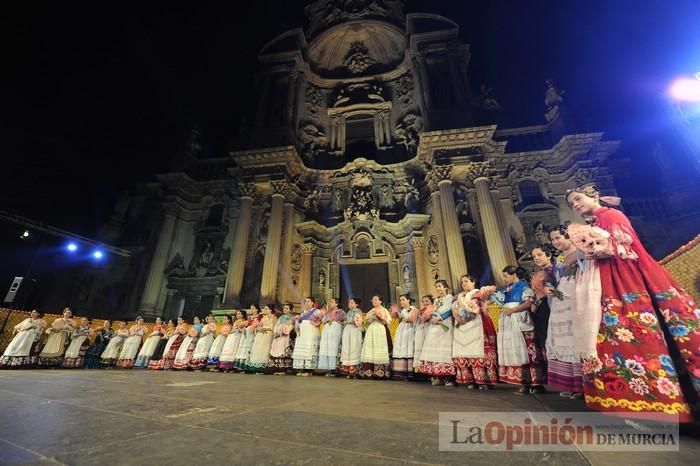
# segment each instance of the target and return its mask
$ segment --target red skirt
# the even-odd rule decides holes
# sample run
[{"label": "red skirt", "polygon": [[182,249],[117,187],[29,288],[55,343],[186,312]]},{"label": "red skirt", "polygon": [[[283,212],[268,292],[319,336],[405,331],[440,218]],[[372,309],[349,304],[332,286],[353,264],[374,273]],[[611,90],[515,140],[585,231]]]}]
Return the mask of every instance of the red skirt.
[{"label": "red skirt", "polygon": [[456,374],[456,382],[461,384],[466,383],[476,383],[482,385],[495,385],[498,381],[498,366],[497,343],[497,337],[495,328],[491,319],[488,315],[482,313],[482,326],[484,337],[484,358],[467,358],[465,357],[453,358]]},{"label": "red skirt", "polygon": [[528,363],[520,366],[498,366],[498,372],[500,381],[505,383],[528,386],[533,385],[540,385],[544,383],[545,375],[542,362],[543,358],[542,354],[536,343],[535,331],[523,331],[522,333],[526,344],[528,355]]}]

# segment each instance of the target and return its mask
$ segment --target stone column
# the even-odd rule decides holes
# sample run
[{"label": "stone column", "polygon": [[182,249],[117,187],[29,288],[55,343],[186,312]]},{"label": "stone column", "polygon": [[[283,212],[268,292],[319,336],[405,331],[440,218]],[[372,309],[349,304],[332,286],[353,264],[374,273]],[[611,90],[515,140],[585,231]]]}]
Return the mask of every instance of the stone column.
[{"label": "stone column", "polygon": [[[431,289],[430,285],[429,274],[426,270],[426,262],[424,246],[424,238],[420,237],[416,237],[411,240],[411,244],[414,252],[415,270],[418,296],[414,297],[417,303],[420,302],[421,297],[427,294],[431,294]],[[417,308],[421,306],[417,304]]]},{"label": "stone column", "polygon": [[440,193],[440,205],[442,214],[443,228],[445,236],[450,272],[450,286],[456,289],[461,275],[467,274],[467,266],[463,243],[457,214],[454,202],[454,195],[453,184],[451,180],[453,166],[449,165],[443,165],[441,166],[436,166],[431,173],[432,183],[438,186]]},{"label": "stone column", "polygon": [[497,204],[490,190],[491,181],[489,175],[491,167],[489,163],[473,163],[468,178],[475,188],[479,205],[480,216],[490,262],[495,280],[497,285],[503,285],[501,274],[502,269],[509,265],[516,265],[517,261],[509,237],[506,242],[505,236],[507,229],[500,210],[501,206]]},{"label": "stone column", "polygon": [[164,271],[167,266],[168,254],[174,237],[177,209],[176,205],[169,205],[165,207],[165,216],[150,267],[145,286],[139,310],[144,318],[151,319],[158,316],[157,303],[165,280]]},{"label": "stone column", "polygon": [[373,122],[375,138],[375,144],[377,148],[383,147],[384,143],[384,135],[382,117],[381,113],[374,114]]},{"label": "stone column", "polygon": [[[432,223],[438,239],[439,254],[437,266],[439,271],[440,278],[448,279],[450,276],[449,266],[447,256],[447,252],[442,214],[440,196],[439,190],[434,190],[431,194],[432,216]],[[429,290],[433,291],[433,282],[434,277],[431,274],[429,281]],[[431,189],[436,187],[431,186]]]},{"label": "stone column", "polygon": [[273,191],[272,196],[270,217],[264,261],[261,288],[261,302],[269,303],[275,301],[276,297],[281,245],[283,221],[283,205],[287,188],[286,181],[271,181]]},{"label": "stone column", "polygon": [[240,186],[242,193],[240,211],[234,235],[232,242],[231,253],[226,281],[223,308],[240,307],[240,294],[243,282],[243,277],[245,270],[246,253],[247,251],[252,212],[252,206],[256,190],[255,183],[245,183]]},{"label": "stone column", "polygon": [[312,265],[313,253],[315,246],[309,243],[305,243],[302,247],[303,257],[300,281],[301,297],[302,302],[307,296],[311,295],[312,285]]},{"label": "stone column", "polygon": [[280,300],[282,304],[288,301],[291,294],[290,290],[292,286],[292,282],[290,270],[291,266],[291,256],[294,239],[294,205],[290,202],[285,202],[284,207],[284,234],[281,253],[280,265],[281,269],[278,273],[278,288],[280,291]]}]

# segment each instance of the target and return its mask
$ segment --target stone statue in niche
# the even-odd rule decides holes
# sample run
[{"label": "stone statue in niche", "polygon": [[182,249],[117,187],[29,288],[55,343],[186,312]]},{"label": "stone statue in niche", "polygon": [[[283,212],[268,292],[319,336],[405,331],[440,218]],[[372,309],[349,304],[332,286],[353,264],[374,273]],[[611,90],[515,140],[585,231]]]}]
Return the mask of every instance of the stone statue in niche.
[{"label": "stone statue in niche", "polygon": [[343,193],[341,189],[336,188],[334,191],[334,211],[339,212],[343,211],[344,207],[344,204]]},{"label": "stone statue in niche", "polygon": [[211,241],[207,240],[203,249],[200,254],[199,259],[197,263],[198,267],[202,267],[204,268],[209,267],[211,263],[214,258],[214,246]]},{"label": "stone statue in niche", "polygon": [[226,274],[228,269],[228,262],[227,260],[222,258],[219,262],[218,266],[217,267],[216,272],[220,274]]},{"label": "stone statue in niche", "polygon": [[304,208],[310,213],[314,214],[318,212],[318,205],[320,198],[320,191],[316,188],[308,194],[304,200]]},{"label": "stone statue in niche", "polygon": [[324,270],[322,268],[319,273],[319,286],[321,287],[325,287],[326,283],[326,275]]},{"label": "stone statue in niche", "polygon": [[267,237],[267,235],[269,228],[269,222],[271,213],[269,209],[268,211],[268,207],[266,204],[264,213],[262,214],[260,230],[260,236],[263,237]]},{"label": "stone statue in niche", "polygon": [[467,199],[463,198],[458,201],[455,207],[459,218],[460,222],[469,222],[469,203]]},{"label": "stone statue in niche", "polygon": [[166,276],[170,277],[171,276],[180,276],[185,275],[186,271],[183,258],[179,252],[173,257],[170,263],[166,268],[164,272]]},{"label": "stone statue in niche", "polygon": [[405,146],[407,153],[415,155],[419,141],[419,134],[423,127],[423,120],[420,115],[413,113],[409,113],[396,125],[395,130],[397,141]]},{"label": "stone statue in niche", "polygon": [[392,208],[394,204],[393,199],[393,194],[390,188],[390,184],[385,184],[380,187],[381,199],[382,207],[388,208]]},{"label": "stone statue in niche", "polygon": [[405,194],[404,205],[408,213],[416,213],[419,205],[419,192],[415,185],[415,179],[411,179],[411,181],[404,180],[403,186],[405,190]]},{"label": "stone statue in niche", "polygon": [[411,280],[410,273],[410,269],[408,265],[404,265],[403,270],[403,279],[405,283],[409,283]]},{"label": "stone statue in niche", "polygon": [[545,117],[548,122],[551,122],[559,116],[561,111],[561,106],[564,101],[563,97],[566,91],[561,89],[556,88],[552,79],[548,79],[546,82],[547,88],[544,102],[547,109]]}]

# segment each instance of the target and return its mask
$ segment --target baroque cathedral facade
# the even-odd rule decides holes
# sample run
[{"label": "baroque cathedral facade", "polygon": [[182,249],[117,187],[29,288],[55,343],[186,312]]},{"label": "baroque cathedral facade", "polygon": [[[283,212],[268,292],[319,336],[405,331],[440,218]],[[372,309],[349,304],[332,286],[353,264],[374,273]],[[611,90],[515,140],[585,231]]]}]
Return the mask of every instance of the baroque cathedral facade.
[{"label": "baroque cathedral facade", "polygon": [[248,148],[217,158],[198,159],[199,146],[194,132],[187,148],[193,160],[188,169],[158,175],[154,182],[140,185],[118,203],[115,214],[104,230],[106,240],[133,251],[132,258],[116,261],[105,277],[96,277],[90,287],[104,292],[88,294],[94,309],[108,296],[119,315],[190,316],[273,301],[299,303],[309,294],[319,298],[358,296],[366,302],[376,292],[392,303],[405,291],[415,298],[431,292],[437,277],[456,285],[461,274],[469,273],[482,281],[499,283],[503,266],[527,262],[529,247],[547,237],[543,227],[575,219],[565,201],[565,190],[585,182],[596,182],[608,193],[615,190],[606,161],[618,150],[619,142],[604,139],[602,133],[577,134],[568,129],[564,93],[551,81],[546,86],[543,123],[521,128],[501,128],[486,121],[499,104],[484,86],[476,92],[469,80],[470,48],[458,39],[458,24],[435,14],[406,14],[399,0],[316,0],[306,6],[307,27],[290,30],[268,42],[259,52],[260,74],[259,101]]}]

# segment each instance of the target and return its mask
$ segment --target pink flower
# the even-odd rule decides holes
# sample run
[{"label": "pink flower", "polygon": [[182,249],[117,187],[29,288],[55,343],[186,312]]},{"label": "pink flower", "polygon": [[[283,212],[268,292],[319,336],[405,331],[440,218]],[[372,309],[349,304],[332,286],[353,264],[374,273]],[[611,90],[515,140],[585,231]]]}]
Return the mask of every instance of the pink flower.
[{"label": "pink flower", "polygon": [[650,391],[646,382],[639,378],[634,378],[629,382],[629,386],[632,390],[634,392],[639,395],[644,395]]},{"label": "pink flower", "polygon": [[651,326],[657,324],[658,320],[654,314],[652,313],[644,312],[640,314],[639,319],[642,323],[648,326]]},{"label": "pink flower", "polygon": [[658,389],[662,394],[667,396],[672,399],[678,397],[680,390],[678,385],[669,379],[665,377],[660,377],[657,381],[657,385]]},{"label": "pink flower", "polygon": [[602,368],[602,362],[597,357],[593,357],[589,359],[584,359],[582,362],[582,373],[586,375],[588,374],[595,373],[599,372]]}]

